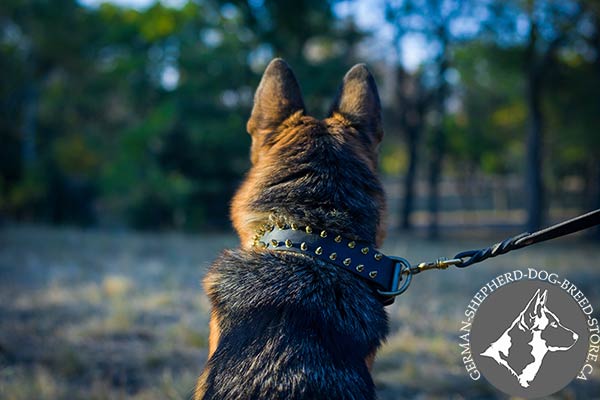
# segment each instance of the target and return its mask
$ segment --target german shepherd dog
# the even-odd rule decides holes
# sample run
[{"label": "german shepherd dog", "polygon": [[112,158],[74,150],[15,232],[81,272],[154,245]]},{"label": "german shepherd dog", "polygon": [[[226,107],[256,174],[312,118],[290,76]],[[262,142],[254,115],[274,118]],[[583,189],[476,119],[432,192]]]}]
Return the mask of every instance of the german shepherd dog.
[{"label": "german shepherd dog", "polygon": [[378,146],[383,136],[379,98],[374,79],[365,65],[355,65],[346,75],[327,118],[320,120],[307,115],[299,86],[289,66],[282,59],[275,59],[268,65],[255,95],[253,109],[246,127],[252,138],[251,155],[252,167],[232,202],[231,217],[241,242],[240,248],[226,251],[212,264],[203,282],[212,305],[208,361],[197,383],[194,399],[375,399],[375,390],[370,370],[375,354],[388,332],[387,316],[383,306],[367,282],[335,266],[303,254],[270,250],[256,245],[256,238],[270,226],[308,226],[336,233],[349,239],[379,245],[383,238],[382,214],[385,207],[384,191],[377,175]]}]

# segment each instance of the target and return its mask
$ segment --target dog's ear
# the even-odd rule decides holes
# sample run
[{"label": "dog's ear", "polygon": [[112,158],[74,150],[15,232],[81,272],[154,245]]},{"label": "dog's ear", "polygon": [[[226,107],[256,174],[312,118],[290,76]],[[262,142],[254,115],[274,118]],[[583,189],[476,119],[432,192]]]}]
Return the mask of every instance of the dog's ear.
[{"label": "dog's ear", "polygon": [[305,108],[299,85],[292,71],[285,61],[277,57],[270,62],[265,71],[255,94],[254,100],[254,104],[251,115],[247,124],[247,131],[251,134],[254,140],[257,136],[270,133],[276,130],[281,124],[285,120],[298,111],[304,112]]},{"label": "dog's ear", "polygon": [[542,292],[539,288],[533,297],[533,299],[528,303],[530,304],[527,308],[529,309],[529,313],[532,317],[541,318],[544,314],[544,308],[546,308],[546,300],[548,296],[548,288]]},{"label": "dog's ear", "polygon": [[539,291],[536,297],[535,304],[534,315],[538,316],[539,317],[543,315],[543,308],[545,308],[547,299],[547,289],[542,293],[540,295]]},{"label": "dog's ear", "polygon": [[524,331],[530,329],[532,325],[534,318],[539,315],[538,312],[541,311],[538,306],[540,299],[541,293],[540,295],[541,289],[538,289],[529,301],[527,305],[523,311],[520,316],[520,322],[519,327]]},{"label": "dog's ear", "polygon": [[357,64],[349,70],[346,74],[330,112],[330,116],[336,113],[341,114],[352,126],[365,135],[372,145],[376,145],[383,139],[383,132],[381,118],[381,108],[379,96],[375,81],[372,75],[365,64]]}]

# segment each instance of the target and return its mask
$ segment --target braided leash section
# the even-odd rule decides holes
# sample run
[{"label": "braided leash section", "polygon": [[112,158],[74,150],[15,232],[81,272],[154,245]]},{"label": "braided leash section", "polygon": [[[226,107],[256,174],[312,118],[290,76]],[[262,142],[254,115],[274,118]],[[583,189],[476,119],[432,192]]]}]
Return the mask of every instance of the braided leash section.
[{"label": "braided leash section", "polygon": [[495,244],[489,247],[477,250],[469,250],[458,253],[454,258],[464,260],[456,265],[456,267],[463,268],[471,265],[499,255],[504,254],[510,251],[524,247],[527,245],[524,239],[530,235],[530,233],[526,232],[507,239],[501,242]]},{"label": "braided leash section", "polygon": [[402,274],[409,274],[400,293],[404,291],[410,282],[410,276],[427,270],[436,269],[445,269],[452,265],[460,268],[464,268],[483,261],[489,258],[494,257],[534,244],[560,237],[586,229],[600,224],[600,209],[598,209],[560,223],[532,233],[526,232],[509,238],[503,241],[483,249],[463,251],[455,255],[454,259],[447,259],[443,257],[433,262],[423,262],[415,266],[408,266],[402,269]]}]

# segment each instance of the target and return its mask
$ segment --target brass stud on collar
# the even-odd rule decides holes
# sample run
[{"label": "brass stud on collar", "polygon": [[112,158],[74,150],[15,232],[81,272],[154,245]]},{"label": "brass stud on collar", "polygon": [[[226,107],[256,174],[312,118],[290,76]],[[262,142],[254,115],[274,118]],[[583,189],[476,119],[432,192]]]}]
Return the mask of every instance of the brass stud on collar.
[{"label": "brass stud on collar", "polygon": [[279,242],[277,240],[273,239],[271,240],[271,244],[273,247],[277,247],[279,246]]},{"label": "brass stud on collar", "polygon": [[258,247],[263,249],[267,247],[267,244],[265,242],[261,241],[260,241],[257,243]]},{"label": "brass stud on collar", "polygon": [[374,278],[376,277],[378,272],[376,271],[372,271],[370,272],[369,273],[369,277]]},{"label": "brass stud on collar", "polygon": [[319,246],[315,251],[315,254],[320,255],[324,252],[323,251],[322,247]]},{"label": "brass stud on collar", "polygon": [[351,258],[347,258],[345,259],[344,259],[343,263],[345,266],[349,266],[351,263]]},{"label": "brass stud on collar", "polygon": [[359,272],[363,272],[364,268],[364,265],[362,264],[360,264],[356,266],[356,270]]},{"label": "brass stud on collar", "polygon": [[291,229],[294,230],[298,230],[298,225],[296,223],[292,223],[291,225]]},{"label": "brass stud on collar", "polygon": [[278,223],[276,224],[278,229],[281,230],[283,230],[285,228],[285,224]]},{"label": "brass stud on collar", "polygon": [[307,234],[311,234],[313,231],[311,227],[310,226],[306,226],[305,230]]},{"label": "brass stud on collar", "polygon": [[327,237],[327,233],[324,229],[320,234],[320,237],[324,238]]},{"label": "brass stud on collar", "polygon": [[377,261],[380,261],[382,259],[383,255],[381,253],[377,253],[374,255],[374,259]]},{"label": "brass stud on collar", "polygon": [[285,241],[285,245],[287,248],[291,248],[293,245],[292,241],[290,239],[286,239]]},{"label": "brass stud on collar", "polygon": [[307,244],[305,243],[307,242],[302,242],[300,246],[301,250],[306,251],[308,248]]},{"label": "brass stud on collar", "polygon": [[352,249],[355,248],[356,244],[354,241],[352,241],[348,243],[348,247]]},{"label": "brass stud on collar", "polygon": [[333,252],[334,253],[331,253],[329,257],[330,259],[330,260],[334,261],[332,260],[336,260],[337,257],[337,253]]},{"label": "brass stud on collar", "polygon": [[369,248],[367,247],[365,247],[361,249],[362,254],[366,254],[364,255],[368,254],[369,250]]},{"label": "brass stud on collar", "polygon": [[342,237],[339,235],[337,236],[336,236],[334,240],[336,243],[340,243],[342,241]]}]

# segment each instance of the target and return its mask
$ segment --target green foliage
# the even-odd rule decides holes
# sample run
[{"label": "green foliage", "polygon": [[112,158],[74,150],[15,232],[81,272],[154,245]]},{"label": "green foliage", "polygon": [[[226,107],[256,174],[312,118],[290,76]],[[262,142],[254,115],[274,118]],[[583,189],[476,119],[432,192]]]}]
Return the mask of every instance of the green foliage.
[{"label": "green foliage", "polygon": [[[249,138],[244,129],[251,108],[253,91],[267,62],[277,55],[289,60],[301,83],[310,114],[324,117],[343,73],[353,62],[356,47],[368,35],[358,30],[351,20],[341,19],[333,12],[336,1],[192,1],[173,9],[159,2],[141,11],[105,3],[95,8],[84,7],[77,0],[5,0],[0,7],[0,212],[12,218],[55,223],[126,225],[144,229],[195,229],[227,227],[228,202],[248,167]],[[593,1],[567,2],[586,6],[588,27],[571,28],[567,21],[571,8],[558,9],[562,24],[544,8],[545,0],[533,2],[509,1],[471,4],[475,7],[488,7],[488,13],[468,12],[470,3],[437,1],[420,8],[421,1],[397,3],[396,13],[383,17],[396,28],[398,41],[407,32],[421,32],[431,43],[439,45],[440,33],[450,34],[446,68],[459,79],[439,80],[432,66],[442,59],[433,49],[430,62],[410,78],[422,86],[418,91],[429,105],[425,107],[423,133],[432,133],[436,87],[445,81],[447,103],[454,103],[443,116],[444,146],[451,173],[522,174],[524,167],[524,139],[528,124],[529,106],[526,102],[526,34],[516,21],[527,14],[527,4],[535,4],[540,25],[539,54],[556,37],[565,34],[544,75],[543,103],[545,138],[546,175],[554,182],[575,175],[593,185],[599,137],[595,132],[599,122],[600,61],[594,50],[600,42],[600,11]],[[382,171],[390,176],[404,173],[410,161],[402,142],[388,138],[382,149]],[[452,18],[481,18],[476,33],[456,33],[442,29]],[[436,155],[431,146],[419,146],[419,152],[430,149],[421,162]],[[382,94],[390,92],[388,79],[379,81]]]},{"label": "green foliage", "polygon": [[470,168],[479,167],[485,172],[493,174],[514,173],[519,171],[523,152],[522,148],[523,134],[526,128],[527,111],[523,95],[525,82],[521,69],[521,49],[499,47],[492,43],[474,42],[459,49],[455,53],[454,62],[459,74],[463,93],[462,98],[462,110],[448,117],[446,124],[449,132],[450,156],[459,163],[466,163]]},{"label": "green foliage", "polygon": [[[250,139],[244,127],[251,108],[253,91],[266,63],[276,54],[292,61],[308,95],[308,103],[325,110],[344,69],[350,64],[344,53],[358,37],[352,28],[337,25],[329,3],[317,1],[279,2],[266,0],[261,8],[245,2],[189,2],[180,8],[171,8],[158,3],[144,10],[125,9],[106,2],[97,8],[85,8],[74,0],[44,1],[40,0],[8,1],[0,5],[0,66],[5,73],[0,78],[0,126],[3,144],[0,148],[0,211],[18,218],[63,223],[101,223],[121,225],[121,221],[136,228],[178,228],[194,230],[207,227],[220,228],[228,223],[228,202],[249,165],[248,154]],[[31,154],[25,158],[29,142]]]},{"label": "green foliage", "polygon": [[549,75],[548,95],[545,104],[548,110],[548,131],[549,141],[552,145],[551,150],[551,156],[555,161],[551,165],[554,174],[558,177],[573,175],[585,176],[588,166],[598,159],[598,151],[591,151],[600,149],[600,136],[596,133],[600,124],[600,98],[596,96],[590,96],[590,93],[598,93],[600,89],[600,63],[595,65],[587,62],[580,55],[567,53],[562,56],[562,62],[555,64]]}]

